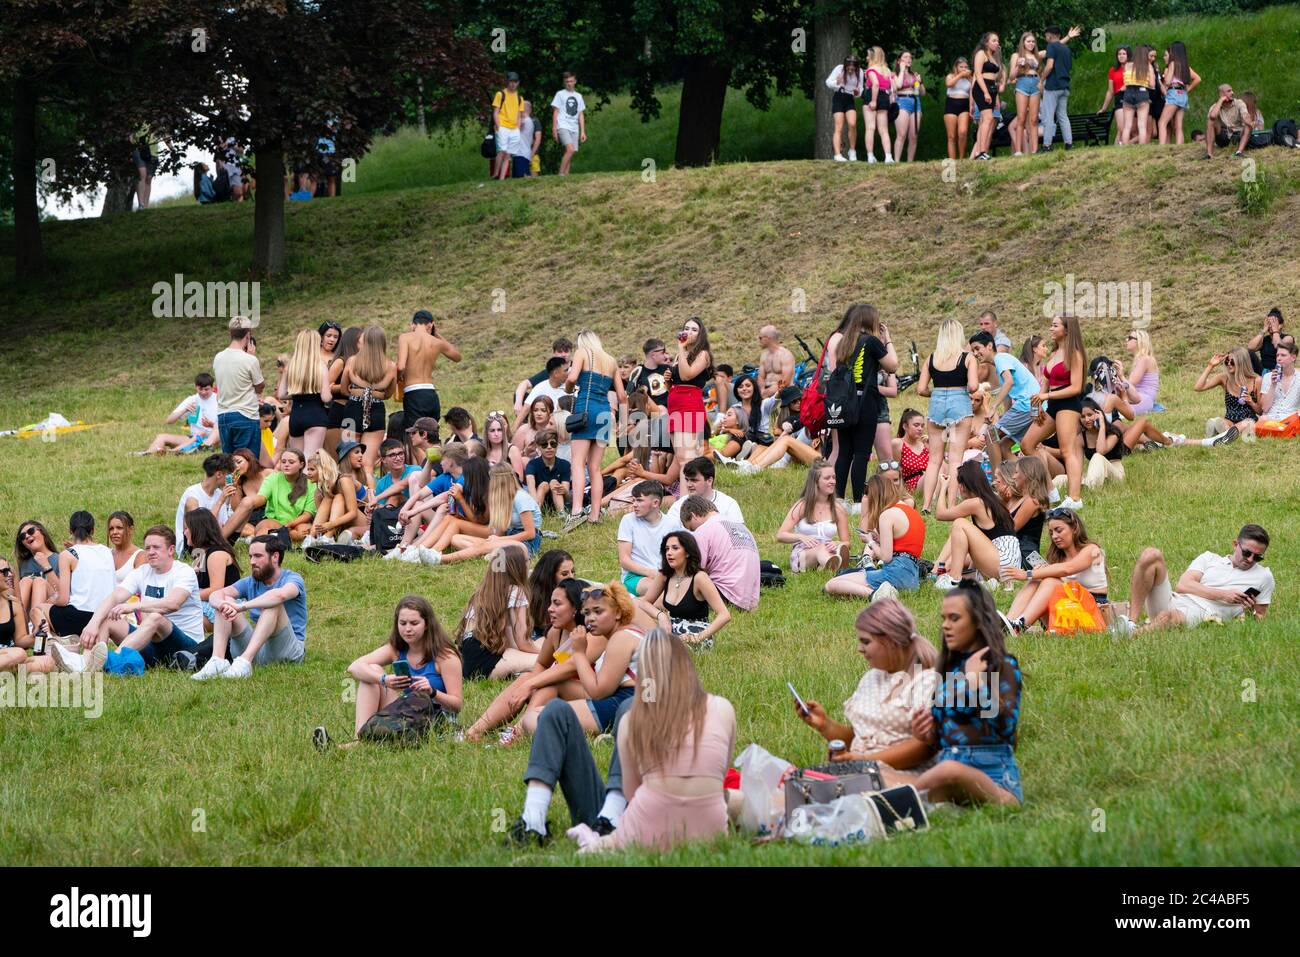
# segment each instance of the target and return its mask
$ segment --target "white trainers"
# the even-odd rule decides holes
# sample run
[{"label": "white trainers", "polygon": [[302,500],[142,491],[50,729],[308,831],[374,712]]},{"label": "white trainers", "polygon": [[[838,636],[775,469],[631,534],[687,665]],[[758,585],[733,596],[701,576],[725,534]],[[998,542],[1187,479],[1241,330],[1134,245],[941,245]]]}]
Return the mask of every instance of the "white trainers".
[{"label": "white trainers", "polygon": [[1163,435],[1170,441],[1173,446],[1180,446],[1184,444],[1186,440],[1185,435],[1167,432],[1163,432]]},{"label": "white trainers", "polygon": [[422,564],[430,566],[436,566],[441,564],[442,558],[442,553],[426,547],[421,547],[418,551],[419,560]]},{"label": "white trainers", "polygon": [[868,156],[867,161],[869,164],[873,164],[877,163],[874,153],[869,153]]},{"label": "white trainers", "polygon": [[252,675],[253,671],[252,665],[245,658],[239,657],[234,660],[222,673],[222,677],[227,678],[246,678]]},{"label": "white trainers", "polygon": [[100,641],[82,656],[83,664],[83,670],[87,672],[102,672],[106,662],[108,651],[107,641]]},{"label": "white trainers", "polygon": [[873,592],[870,599],[872,603],[888,598],[898,598],[898,593],[897,588],[891,583],[887,581],[881,583]]},{"label": "white trainers", "polygon": [[1120,615],[1116,620],[1112,629],[1115,633],[1122,635],[1130,635],[1136,630],[1136,625],[1128,616]]},{"label": "white trainers", "polygon": [[1065,488],[1068,482],[1068,475],[1064,474],[1055,476],[1052,480],[1052,484],[1054,488],[1059,490]]},{"label": "white trainers", "polygon": [[934,588],[942,590],[950,590],[957,587],[957,581],[949,574],[946,573],[937,577],[934,583]]},{"label": "white trainers", "polygon": [[85,669],[84,658],[80,653],[70,650],[57,641],[47,641],[47,649],[55,665],[56,671],[64,673],[82,673]]},{"label": "white trainers", "polygon": [[413,564],[418,564],[421,560],[422,546],[413,545],[409,547],[401,554],[397,560],[403,562]]},{"label": "white trainers", "polygon": [[197,681],[205,681],[219,676],[223,674],[229,669],[230,665],[224,658],[218,658],[214,656],[210,658],[203,668],[191,675],[191,679]]},{"label": "white trainers", "polygon": [[887,153],[884,162],[887,164],[892,164],[896,162],[892,155]]},{"label": "white trainers", "polygon": [[356,543],[363,547],[369,547],[371,544],[370,535],[370,531],[368,530],[363,533],[361,539]]},{"label": "white trainers", "polygon": [[311,547],[316,543],[317,539],[310,535],[306,535],[299,545],[304,550]]},{"label": "white trainers", "polygon": [[383,560],[400,560],[403,555],[403,550],[400,545],[395,547],[383,555]]},{"label": "white trainers", "polygon": [[1075,500],[1069,497],[1065,497],[1061,503],[1061,507],[1075,511],[1079,511],[1084,507],[1084,503],[1079,500]]},{"label": "white trainers", "polygon": [[844,156],[840,154],[835,154],[832,159],[837,162],[847,162]]},{"label": "white trainers", "polygon": [[848,151],[848,160],[851,162],[856,162],[858,159],[855,148]]},{"label": "white trainers", "polygon": [[745,476],[751,476],[756,474],[762,470],[747,460],[745,460],[738,463],[738,474]]},{"label": "white trainers", "polygon": [[349,530],[345,530],[338,535],[337,542],[339,545],[348,546],[353,543],[353,533]]}]

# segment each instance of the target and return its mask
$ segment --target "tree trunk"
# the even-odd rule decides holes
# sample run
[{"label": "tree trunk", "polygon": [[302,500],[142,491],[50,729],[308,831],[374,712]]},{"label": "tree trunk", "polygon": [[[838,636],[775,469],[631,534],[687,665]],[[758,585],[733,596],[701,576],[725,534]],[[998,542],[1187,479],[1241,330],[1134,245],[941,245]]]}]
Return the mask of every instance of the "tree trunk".
[{"label": "tree trunk", "polygon": [[283,268],[285,256],[285,167],[283,141],[278,139],[272,142],[258,143],[255,152],[257,165],[256,174],[253,271],[256,276],[264,278],[276,274]]},{"label": "tree trunk", "polygon": [[421,137],[427,137],[427,129],[424,99],[424,86],[422,77],[417,79],[418,89],[417,97],[418,113],[418,126]]},{"label": "tree trunk", "polygon": [[45,271],[46,263],[42,243],[37,187],[36,102],[35,90],[30,82],[20,77],[15,84],[13,147],[11,168],[14,193],[14,212],[16,267],[16,279],[21,282],[35,278]]},{"label": "tree trunk", "polygon": [[[838,65],[842,64],[850,50],[851,40],[851,30],[848,16],[828,15],[817,16],[814,22],[814,106],[815,112],[814,159],[831,159],[833,155],[832,143],[834,124],[831,108],[833,91],[827,88],[824,81]],[[842,144],[842,149],[852,149],[854,144]]]},{"label": "tree trunk", "polygon": [[723,109],[731,67],[730,59],[720,60],[705,56],[690,56],[687,60],[682,92],[674,163],[678,166],[701,166],[711,164],[718,156]]},{"label": "tree trunk", "polygon": [[134,181],[127,179],[114,179],[107,183],[103,207],[100,215],[102,217],[131,212],[136,194]]}]

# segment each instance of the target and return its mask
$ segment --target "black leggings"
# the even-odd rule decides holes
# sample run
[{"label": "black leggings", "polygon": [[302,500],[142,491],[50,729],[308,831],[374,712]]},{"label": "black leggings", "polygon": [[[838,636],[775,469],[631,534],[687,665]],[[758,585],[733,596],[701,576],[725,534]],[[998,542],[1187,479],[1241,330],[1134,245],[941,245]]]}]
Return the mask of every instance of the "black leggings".
[{"label": "black leggings", "polygon": [[846,488],[851,478],[853,501],[861,501],[864,491],[867,469],[874,446],[878,422],[874,405],[864,404],[863,413],[858,422],[852,429],[838,430],[839,449],[835,467],[837,497],[844,497]]}]

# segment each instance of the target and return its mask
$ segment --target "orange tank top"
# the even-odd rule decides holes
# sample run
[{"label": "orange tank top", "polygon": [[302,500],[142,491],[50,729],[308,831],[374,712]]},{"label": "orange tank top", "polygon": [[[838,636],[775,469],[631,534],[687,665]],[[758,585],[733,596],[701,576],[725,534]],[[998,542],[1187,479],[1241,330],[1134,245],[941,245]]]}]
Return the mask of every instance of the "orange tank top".
[{"label": "orange tank top", "polygon": [[908,516],[908,527],[906,533],[894,539],[893,544],[893,551],[909,554],[919,559],[922,554],[925,538],[925,528],[924,519],[912,505],[900,503],[892,507],[898,508]]}]

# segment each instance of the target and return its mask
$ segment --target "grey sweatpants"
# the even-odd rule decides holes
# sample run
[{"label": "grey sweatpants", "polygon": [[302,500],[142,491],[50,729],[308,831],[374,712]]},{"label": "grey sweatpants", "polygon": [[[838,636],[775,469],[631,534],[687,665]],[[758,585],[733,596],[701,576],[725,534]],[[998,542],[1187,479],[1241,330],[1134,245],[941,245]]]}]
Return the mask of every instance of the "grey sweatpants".
[{"label": "grey sweatpants", "polygon": [[1072,144],[1072,130],[1068,115],[1068,101],[1070,90],[1044,90],[1042,100],[1042,114],[1044,127],[1043,140],[1043,148],[1050,146],[1054,140],[1057,124],[1061,129],[1064,144]]},{"label": "grey sweatpants", "polygon": [[[545,706],[540,716],[532,742],[528,766],[524,774],[525,781],[537,780],[553,788],[558,782],[568,805],[573,826],[582,823],[594,826],[604,801],[606,790],[622,790],[621,767],[616,743],[609,770],[608,784],[602,781],[584,731],[572,707],[566,700],[554,699]],[[620,706],[612,730],[617,742],[617,727],[633,702],[629,696]]]}]

